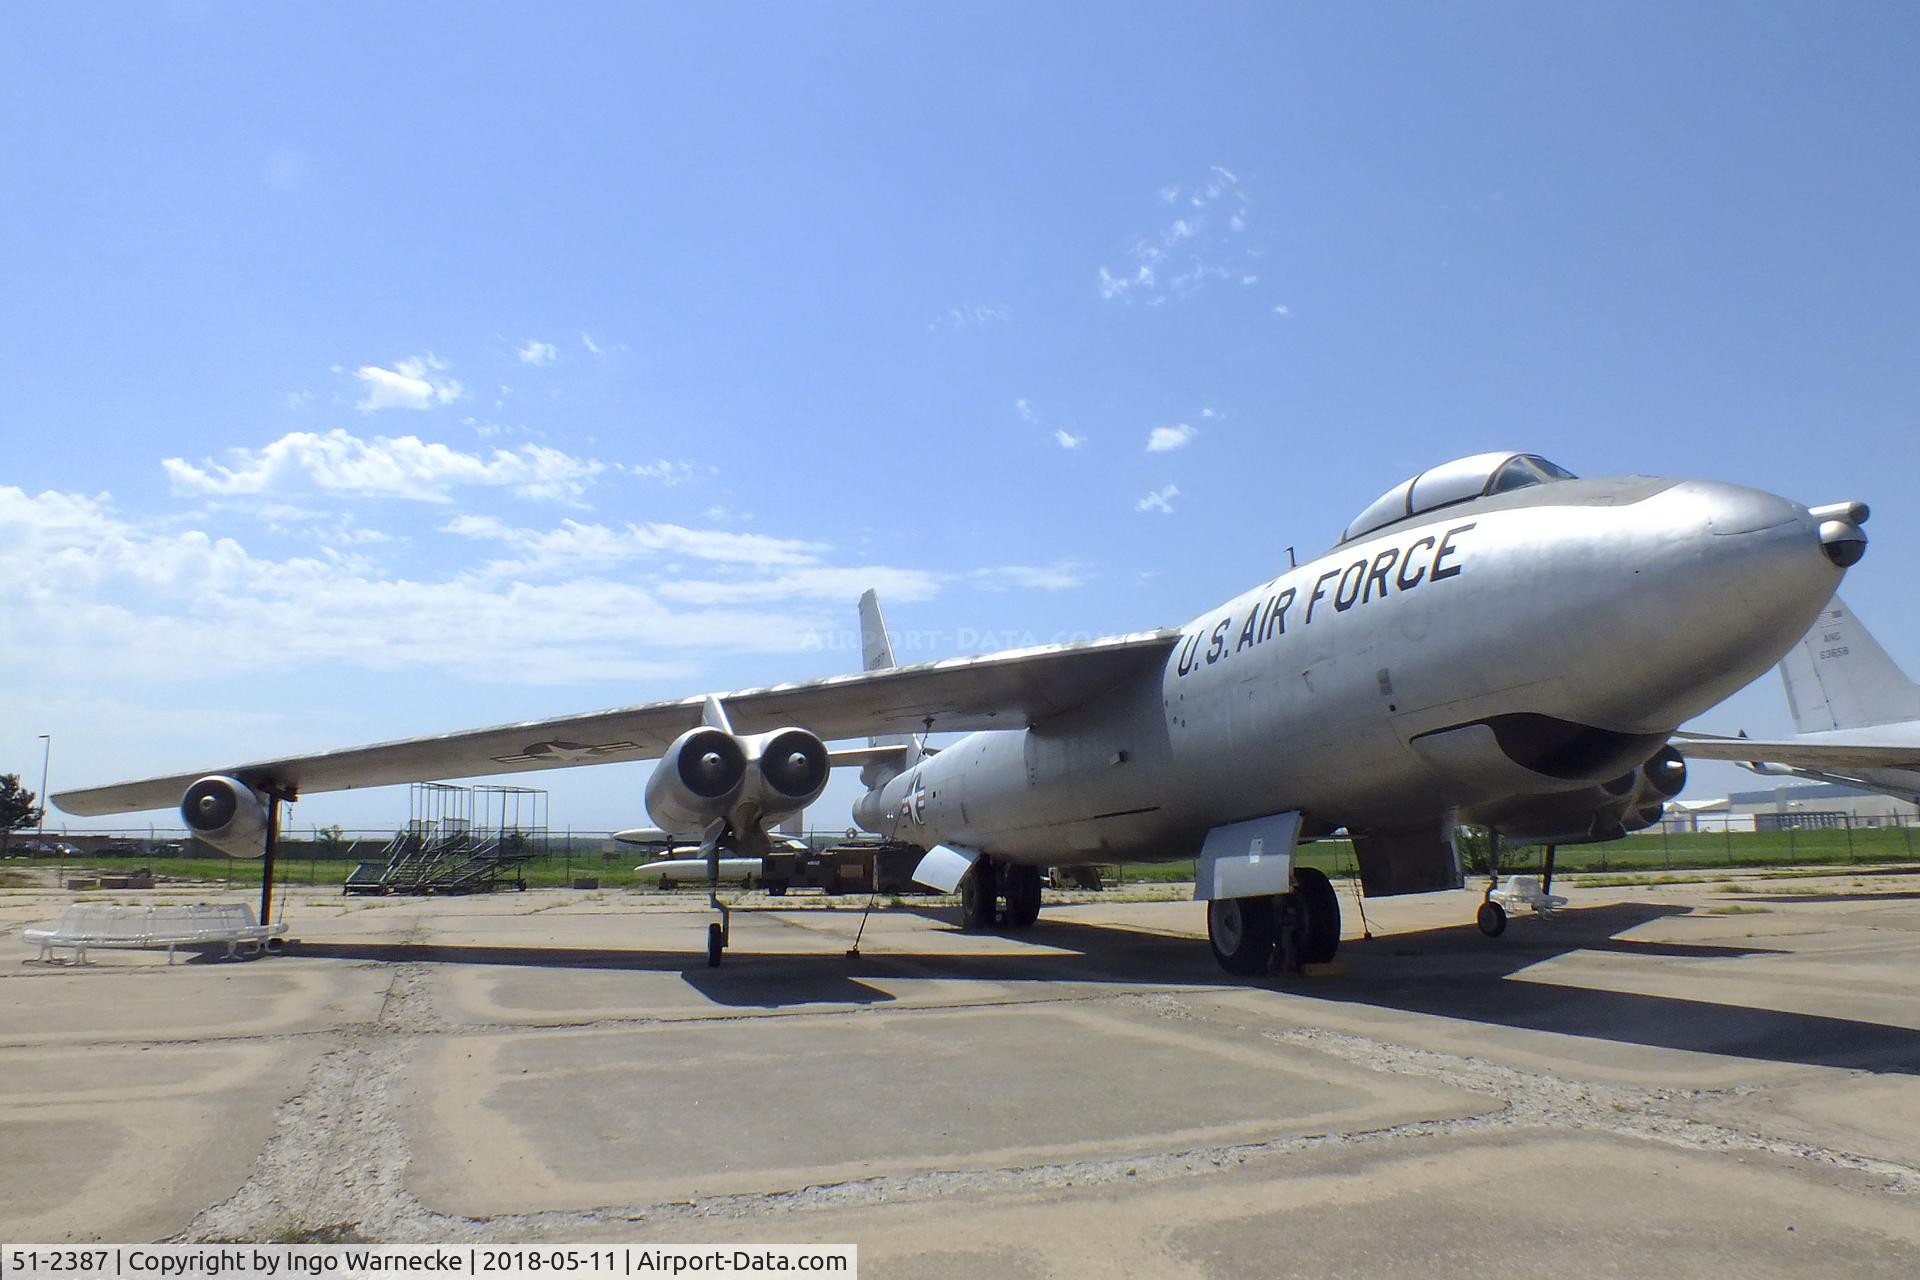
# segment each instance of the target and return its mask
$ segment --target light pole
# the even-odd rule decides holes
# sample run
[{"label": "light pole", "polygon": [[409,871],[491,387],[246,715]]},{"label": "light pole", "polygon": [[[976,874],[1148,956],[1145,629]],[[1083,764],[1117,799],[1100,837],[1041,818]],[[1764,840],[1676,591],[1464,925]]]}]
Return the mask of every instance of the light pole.
[{"label": "light pole", "polygon": [[46,790],[50,758],[51,734],[42,734],[37,736],[46,744],[43,750],[43,768],[42,785],[39,796],[40,802],[37,836],[43,840],[47,803],[48,803]]}]

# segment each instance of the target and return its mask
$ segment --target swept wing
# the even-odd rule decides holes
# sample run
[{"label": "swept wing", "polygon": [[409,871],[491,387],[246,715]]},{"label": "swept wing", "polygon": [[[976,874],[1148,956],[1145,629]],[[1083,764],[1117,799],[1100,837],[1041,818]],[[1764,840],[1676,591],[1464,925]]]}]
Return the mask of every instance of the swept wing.
[{"label": "swept wing", "polygon": [[[1143,669],[1162,663],[1180,638],[1175,628],[864,672],[720,694],[735,731],[752,734],[790,725],[804,726],[828,741],[895,733],[972,730],[1024,727],[1078,706]],[[299,794],[654,758],[685,730],[699,724],[707,694],[687,698],[313,754],[232,765],[60,793],[52,798],[60,808],[75,815],[94,816],[174,806],[194,781],[213,772],[234,776],[250,784]],[[839,763],[858,763],[870,748],[835,754]]]}]

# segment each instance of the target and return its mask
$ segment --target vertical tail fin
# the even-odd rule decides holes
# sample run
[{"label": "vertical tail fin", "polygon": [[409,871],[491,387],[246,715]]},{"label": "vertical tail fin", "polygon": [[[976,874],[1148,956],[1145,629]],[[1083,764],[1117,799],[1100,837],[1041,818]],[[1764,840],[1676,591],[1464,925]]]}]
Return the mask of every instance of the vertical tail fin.
[{"label": "vertical tail fin", "polygon": [[1780,664],[1790,712],[1799,733],[1856,728],[1920,719],[1920,687],[1906,675],[1837,595],[1803,638]]},{"label": "vertical tail fin", "polygon": [[[894,668],[896,664],[891,641],[882,616],[876,592],[870,589],[861,596],[859,603],[863,664],[863,670],[870,671]],[[909,733],[872,737],[868,743],[873,746],[906,745],[908,750],[899,762],[871,763],[863,767],[861,777],[863,783],[870,791],[878,788],[919,761],[923,754],[918,739]]]}]

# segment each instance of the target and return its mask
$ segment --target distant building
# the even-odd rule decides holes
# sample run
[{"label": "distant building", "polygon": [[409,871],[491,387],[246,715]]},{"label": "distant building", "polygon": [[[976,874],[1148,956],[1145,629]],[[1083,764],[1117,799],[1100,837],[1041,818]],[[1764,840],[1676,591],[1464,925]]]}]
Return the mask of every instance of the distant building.
[{"label": "distant building", "polygon": [[1776,829],[1786,825],[1801,828],[1824,826],[1879,826],[1910,825],[1920,821],[1920,810],[1914,803],[1881,793],[1844,785],[1795,783],[1761,790],[1731,793],[1727,798],[1729,814],[1752,814],[1757,830]]}]

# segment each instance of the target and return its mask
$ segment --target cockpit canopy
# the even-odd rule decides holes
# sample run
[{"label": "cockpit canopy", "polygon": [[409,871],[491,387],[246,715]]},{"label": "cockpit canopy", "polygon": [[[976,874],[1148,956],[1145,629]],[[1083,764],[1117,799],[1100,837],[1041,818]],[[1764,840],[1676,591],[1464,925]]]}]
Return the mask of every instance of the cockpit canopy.
[{"label": "cockpit canopy", "polygon": [[1468,500],[1550,482],[1577,478],[1571,472],[1536,454],[1493,452],[1469,456],[1436,466],[1392,488],[1362,511],[1345,529],[1341,542],[1352,540],[1409,517]]}]

